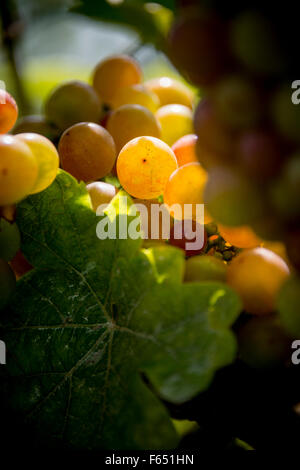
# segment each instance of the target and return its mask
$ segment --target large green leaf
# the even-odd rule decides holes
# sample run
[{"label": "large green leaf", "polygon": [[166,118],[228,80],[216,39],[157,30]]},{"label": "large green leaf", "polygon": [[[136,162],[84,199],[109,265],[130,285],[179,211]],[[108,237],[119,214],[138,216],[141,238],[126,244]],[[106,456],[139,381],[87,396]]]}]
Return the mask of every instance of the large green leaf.
[{"label": "large green leaf", "polygon": [[[35,268],[18,282],[17,293],[8,311],[2,315],[0,337],[6,341],[8,357],[5,372],[2,400],[38,432],[39,438],[58,446],[58,441],[75,448],[142,448],[173,448],[178,438],[167,412],[158,396],[177,403],[187,400],[208,386],[216,370],[234,360],[236,345],[230,327],[240,311],[240,303],[236,295],[226,286],[218,283],[182,284],[183,256],[179,250],[166,246],[142,250],[140,239],[114,239],[99,240],[96,236],[96,226],[100,219],[92,211],[84,185],[80,185],[69,175],[61,171],[55,181],[47,190],[24,201],[18,206],[18,222],[22,235],[24,253]],[[107,210],[107,217],[118,224],[135,222],[133,217],[127,218],[125,193],[119,192]],[[113,208],[118,211],[114,220]]]}]

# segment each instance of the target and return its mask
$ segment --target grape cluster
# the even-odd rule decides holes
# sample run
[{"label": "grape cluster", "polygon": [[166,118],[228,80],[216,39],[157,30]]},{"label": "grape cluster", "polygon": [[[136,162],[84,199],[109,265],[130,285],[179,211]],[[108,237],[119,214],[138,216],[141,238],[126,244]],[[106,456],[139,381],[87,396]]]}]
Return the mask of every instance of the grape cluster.
[{"label": "grape cluster", "polygon": [[[144,248],[157,244],[169,244],[184,251],[185,257],[184,282],[224,281],[237,291],[248,314],[261,316],[275,311],[280,288],[290,276],[290,264],[278,233],[274,234],[275,241],[269,241],[265,231],[258,230],[259,226],[274,230],[274,223],[282,227],[275,212],[270,211],[269,189],[281,173],[284,140],[272,126],[257,126],[264,108],[258,89],[260,81],[245,72],[228,75],[228,68],[233,62],[232,55],[225,53],[227,25],[213,10],[203,12],[187,9],[183,13],[170,32],[170,50],[174,61],[188,79],[205,90],[206,94],[196,108],[197,97],[185,83],[168,77],[160,77],[144,82],[141,67],[132,57],[121,55],[106,58],[94,67],[90,84],[78,81],[65,82],[55,88],[46,101],[43,116],[27,116],[17,123],[14,136],[4,136],[15,143],[11,151],[24,154],[22,161],[30,170],[29,160],[36,163],[38,176],[32,186],[28,177],[25,183],[32,189],[17,187],[23,194],[4,202],[16,202],[29,193],[41,192],[55,177],[56,169],[51,166],[57,156],[56,149],[47,136],[57,145],[60,166],[78,180],[85,183],[93,211],[108,205],[117,193],[120,187],[130,195],[140,217],[140,227]],[[11,263],[16,274],[21,275],[31,267],[19,251]],[[197,208],[205,203],[203,218]],[[188,46],[195,36],[195,44]],[[201,232],[201,243],[196,243]]]}]

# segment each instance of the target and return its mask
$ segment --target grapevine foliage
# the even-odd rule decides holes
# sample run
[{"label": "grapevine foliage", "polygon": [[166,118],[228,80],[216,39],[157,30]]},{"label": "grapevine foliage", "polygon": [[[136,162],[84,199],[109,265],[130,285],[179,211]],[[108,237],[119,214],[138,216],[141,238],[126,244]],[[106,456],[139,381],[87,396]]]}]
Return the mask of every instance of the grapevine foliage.
[{"label": "grapevine foliage", "polygon": [[[6,342],[8,355],[2,391],[6,403],[36,431],[39,439],[55,445],[62,441],[67,446],[86,449],[113,448],[173,448],[178,439],[167,411],[159,397],[175,403],[186,401],[209,385],[217,369],[233,361],[236,349],[235,340],[230,328],[240,310],[240,303],[236,295],[225,285],[216,283],[182,284],[183,258],[181,251],[169,246],[142,251],[140,239],[99,240],[96,236],[96,226],[100,219],[92,211],[84,185],[79,185],[70,175],[61,171],[53,184],[46,190],[23,201],[18,208],[18,221],[23,241],[22,250],[35,269],[18,281],[16,296],[1,319],[1,336]],[[126,205],[119,205],[121,191],[107,208],[107,215],[113,221],[113,208],[119,209],[116,218],[118,225],[126,215]]]}]

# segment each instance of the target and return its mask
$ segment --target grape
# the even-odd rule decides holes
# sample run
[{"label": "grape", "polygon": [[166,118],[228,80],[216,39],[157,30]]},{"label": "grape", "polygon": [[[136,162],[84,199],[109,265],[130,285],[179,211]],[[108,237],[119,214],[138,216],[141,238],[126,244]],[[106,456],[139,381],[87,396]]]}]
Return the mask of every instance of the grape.
[{"label": "grape", "polygon": [[35,184],[38,173],[38,167],[36,159],[27,144],[18,139],[14,136],[0,135],[0,205],[6,205],[15,203],[19,201],[29,194]]},{"label": "grape", "polygon": [[11,260],[19,249],[20,247],[20,233],[18,227],[16,223],[11,223],[0,217],[0,259],[7,261]]},{"label": "grape", "polygon": [[117,161],[117,173],[121,184],[128,193],[134,197],[145,199],[152,199],[160,196],[163,192],[168,178],[177,167],[177,163],[175,155],[169,146],[157,138],[148,136],[144,136],[133,139],[124,146],[119,155]]},{"label": "grape", "polygon": [[137,62],[131,57],[124,55],[117,55],[106,58],[95,67],[93,74],[93,86],[103,101],[112,107],[116,93],[122,88],[141,83],[142,79],[142,72]]},{"label": "grape", "polygon": [[16,282],[15,276],[11,268],[7,262],[0,258],[0,310],[4,308],[8,302],[14,291],[15,290]]},{"label": "grape", "polygon": [[158,78],[152,79],[145,82],[145,87],[156,94],[160,102],[160,106],[171,104],[181,104],[191,108],[192,109],[194,101],[194,95],[190,89],[185,85],[178,81],[168,77],[160,77]]},{"label": "grape", "polygon": [[79,180],[90,182],[102,178],[111,172],[116,158],[116,151],[113,139],[106,129],[101,126],[94,123],[78,123],[66,130],[60,139],[58,148],[61,161],[62,168]]},{"label": "grape", "polygon": [[18,279],[34,268],[31,265],[26,259],[21,251],[19,250],[11,261],[10,264],[15,274],[17,279]]},{"label": "grape", "polygon": [[16,103],[14,99],[6,90],[0,89],[0,134],[4,134],[10,131],[14,125],[17,119],[18,113],[18,108]]},{"label": "grape", "polygon": [[130,104],[135,104],[140,105],[145,107],[150,110],[148,111],[155,112],[158,108],[160,104],[158,97],[144,86],[140,84],[136,84],[129,87],[123,87],[118,90],[115,95],[113,102],[113,107],[118,108],[123,105]]},{"label": "grape", "polygon": [[261,246],[273,252],[279,256],[285,261],[291,271],[293,269],[291,263],[290,259],[288,258],[287,251],[286,247],[284,243],[280,241],[266,241],[264,240]]},{"label": "grape", "polygon": [[156,117],[160,123],[161,127],[161,139],[169,145],[173,145],[179,138],[185,135],[193,132],[193,120],[192,113],[191,109],[183,105],[172,104],[170,105],[166,105],[160,108],[156,113]]},{"label": "grape", "polygon": [[231,26],[231,43],[233,51],[239,61],[258,76],[271,76],[280,74],[284,69],[285,65],[285,61],[270,22],[258,12],[252,11],[247,11],[240,14],[234,21]]},{"label": "grape", "polygon": [[38,165],[38,175],[35,183],[29,194],[35,194],[45,189],[53,182],[56,177],[59,166],[59,157],[56,149],[52,142],[45,137],[34,133],[24,133],[20,134],[17,134],[16,137],[26,143],[35,157]]},{"label": "grape", "polygon": [[173,226],[171,227],[169,243],[173,246],[177,247],[185,251],[185,255],[188,257],[190,256],[199,255],[205,248],[207,240],[207,235],[204,226],[200,224],[194,220],[189,220],[185,219],[181,221],[175,221]]},{"label": "grape", "polygon": [[217,116],[226,127],[236,130],[241,130],[256,125],[259,121],[261,117],[261,99],[255,87],[251,81],[241,76],[233,76],[235,75],[221,79],[213,89],[213,100]]},{"label": "grape", "polygon": [[199,163],[196,153],[196,149],[197,137],[195,134],[189,134],[182,137],[173,144],[172,149],[174,152],[177,159],[178,165],[180,167],[188,163]]},{"label": "grape", "polygon": [[247,225],[261,216],[263,210],[258,189],[247,180],[233,170],[223,167],[216,167],[211,169],[204,193],[204,199],[207,204],[208,211],[215,220],[222,224],[232,226]]},{"label": "grape", "polygon": [[161,127],[155,116],[145,107],[138,105],[124,105],[112,112],[109,117],[107,123],[107,129],[112,136],[116,144],[117,152],[119,152],[126,143],[136,137],[143,136],[151,136],[159,138],[161,137]]},{"label": "grape", "polygon": [[226,130],[224,126],[217,117],[212,102],[207,99],[202,99],[199,104],[195,112],[194,119],[194,123],[195,131],[198,136],[197,147],[197,152],[199,161],[209,168],[221,163],[232,162],[234,157],[234,139],[233,134]]},{"label": "grape", "polygon": [[[156,241],[160,241],[167,240],[170,235],[170,229],[173,223],[168,211],[162,203],[159,203],[157,199],[139,199],[134,199],[134,203],[137,207],[140,218],[141,224],[142,238],[148,240]],[[143,209],[140,207],[143,206]]]},{"label": "grape", "polygon": [[291,340],[284,331],[278,319],[274,314],[261,317],[252,317],[243,325],[239,329],[237,333],[240,359],[251,367],[258,368],[271,368],[279,366],[283,364],[289,359],[291,352],[290,348]]},{"label": "grape", "polygon": [[224,69],[227,61],[227,41],[222,23],[210,13],[206,12],[199,12],[193,9],[187,11],[187,13],[175,21],[168,36],[169,50],[169,55],[174,64],[184,75],[188,80],[197,85],[207,85],[213,83]]},{"label": "grape", "polygon": [[89,194],[94,211],[96,211],[98,207],[103,204],[107,204],[108,205],[113,198],[117,192],[117,188],[111,184],[103,182],[96,181],[88,184],[86,188]]},{"label": "grape", "polygon": [[218,227],[220,235],[224,238],[226,242],[230,243],[230,244],[240,248],[253,248],[261,245],[262,241],[254,232],[251,227],[245,225],[237,227],[232,227],[224,226],[219,224]]},{"label": "grape", "polygon": [[74,80],[62,84],[55,88],[48,98],[45,105],[45,114],[48,121],[56,126],[63,131],[73,125],[80,122],[99,122],[102,114],[102,108],[100,100],[94,89],[86,83]]},{"label": "grape", "polygon": [[258,181],[263,181],[273,178],[280,170],[282,163],[282,159],[281,144],[277,136],[270,132],[261,130],[244,132],[237,141],[237,160],[240,167],[246,175]]},{"label": "grape", "polygon": [[245,310],[249,313],[260,315],[272,312],[274,310],[276,297],[281,286],[288,276],[290,272],[288,267],[284,260],[268,249],[259,247],[243,251],[233,259],[228,267],[227,274],[227,282],[241,296]]},{"label": "grape", "polygon": [[[172,216],[177,219],[188,218],[192,218],[196,220],[198,216],[197,211],[197,204],[204,204],[203,193],[207,178],[207,173],[199,163],[189,163],[179,168],[172,173],[165,187],[164,194],[164,203],[169,206]],[[204,222],[208,223],[211,219],[205,208],[204,218]],[[179,206],[178,210],[176,208],[170,209],[174,204],[178,204]],[[191,207],[184,206],[189,203]],[[198,220],[198,222],[203,223],[203,221]]]},{"label": "grape", "polygon": [[0,206],[0,217],[11,223],[13,223],[16,219],[16,205],[14,204],[9,204],[11,205],[6,205]]},{"label": "grape", "polygon": [[44,116],[36,115],[29,115],[23,117],[18,120],[16,125],[15,125],[13,130],[13,134],[27,133],[27,132],[40,134],[52,141],[55,141],[59,136],[59,130],[54,126],[47,122]]},{"label": "grape", "polygon": [[226,281],[226,264],[221,260],[213,256],[205,255],[200,255],[194,256],[186,260],[185,269],[185,276],[184,278],[185,282],[217,281],[224,282]]},{"label": "grape", "polygon": [[295,338],[300,338],[300,317],[299,313],[300,297],[300,278],[297,276],[293,276],[286,280],[286,282],[282,286],[278,294],[277,299],[277,308],[279,312],[281,320],[283,325],[290,334]]}]

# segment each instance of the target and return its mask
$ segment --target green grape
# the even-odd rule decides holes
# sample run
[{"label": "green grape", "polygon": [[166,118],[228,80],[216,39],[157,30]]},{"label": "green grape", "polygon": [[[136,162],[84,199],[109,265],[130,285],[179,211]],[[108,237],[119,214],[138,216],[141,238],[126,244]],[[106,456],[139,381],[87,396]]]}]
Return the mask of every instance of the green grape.
[{"label": "green grape", "polygon": [[279,292],[277,297],[277,301],[276,305],[283,325],[290,334],[295,338],[300,338],[300,317],[299,313],[300,297],[300,278],[297,276],[293,276],[286,280],[286,282],[282,286]]},{"label": "green grape", "polygon": [[199,256],[194,256],[187,259],[185,265],[185,276],[184,278],[185,282],[217,281],[226,282],[226,264],[221,260],[213,256],[207,255],[197,255]]},{"label": "green grape", "polygon": [[170,105],[166,105],[160,108],[156,113],[156,117],[161,126],[161,139],[169,145],[172,146],[177,140],[185,135],[193,133],[193,116],[192,112],[190,108],[183,105],[172,104]]},{"label": "green grape", "polygon": [[64,83],[55,88],[48,98],[45,104],[45,114],[48,121],[56,126],[62,131],[75,124],[81,122],[99,122],[102,115],[102,106],[99,97],[93,88],[86,83],[76,80]]},{"label": "green grape", "polygon": [[28,115],[19,119],[13,129],[13,134],[28,133],[34,133],[39,134],[47,138],[52,141],[56,141],[60,134],[59,130],[53,125],[47,122],[44,116],[40,115]]},{"label": "green grape", "polygon": [[11,223],[0,217],[0,258],[6,261],[10,261],[15,255],[20,248],[20,233],[18,227],[16,223]]},{"label": "green grape", "polygon": [[116,159],[116,149],[113,139],[106,129],[101,126],[94,123],[88,123],[84,122],[76,124],[65,131],[60,139],[58,149],[61,162],[62,168],[80,181],[89,182],[102,178],[111,172]]},{"label": "green grape", "polygon": [[246,179],[233,170],[223,167],[215,167],[210,171],[207,183],[204,192],[204,201],[206,202],[209,213],[216,221],[222,224],[232,226],[248,225],[254,220],[262,216],[263,211],[262,202],[258,188]]},{"label": "green grape", "polygon": [[212,97],[216,112],[216,114],[220,120],[225,126],[234,130],[241,130],[246,129],[255,125],[258,123],[261,117],[261,99],[255,86],[251,81],[242,76],[233,76],[235,75],[221,79],[213,89],[212,93]]},{"label": "green grape", "polygon": [[4,308],[8,302],[14,291],[15,290],[16,282],[15,276],[13,271],[9,265],[4,259],[0,259],[0,310]]},{"label": "green grape", "polygon": [[271,104],[271,108],[272,118],[276,127],[278,131],[283,137],[292,140],[293,142],[300,143],[300,135],[299,131],[300,125],[300,106],[293,103],[291,98],[292,96],[292,91],[290,83],[282,86],[275,92]]},{"label": "green grape", "polygon": [[285,59],[275,34],[272,29],[272,25],[268,19],[262,16],[259,12],[251,11],[245,11],[238,16],[233,22],[231,26],[231,43],[233,51],[240,63],[246,66],[249,70],[262,77],[267,76],[279,75],[285,68]]},{"label": "green grape", "polygon": [[140,66],[132,57],[124,55],[116,55],[103,59],[95,68],[93,74],[93,87],[97,92],[101,100],[109,106],[113,106],[114,100],[116,95],[121,88],[128,87],[142,82],[142,72]]},{"label": "green grape", "polygon": [[240,359],[251,367],[256,368],[273,368],[284,364],[290,358],[291,352],[291,340],[282,327],[276,315],[269,315],[262,317],[252,317],[243,325],[237,331],[239,354]]},{"label": "green grape", "polygon": [[137,105],[124,105],[110,113],[108,119],[106,128],[113,138],[118,152],[122,149],[124,145],[135,137],[144,136],[151,136],[159,138],[161,137],[161,127],[156,117],[148,109],[143,106]]}]

